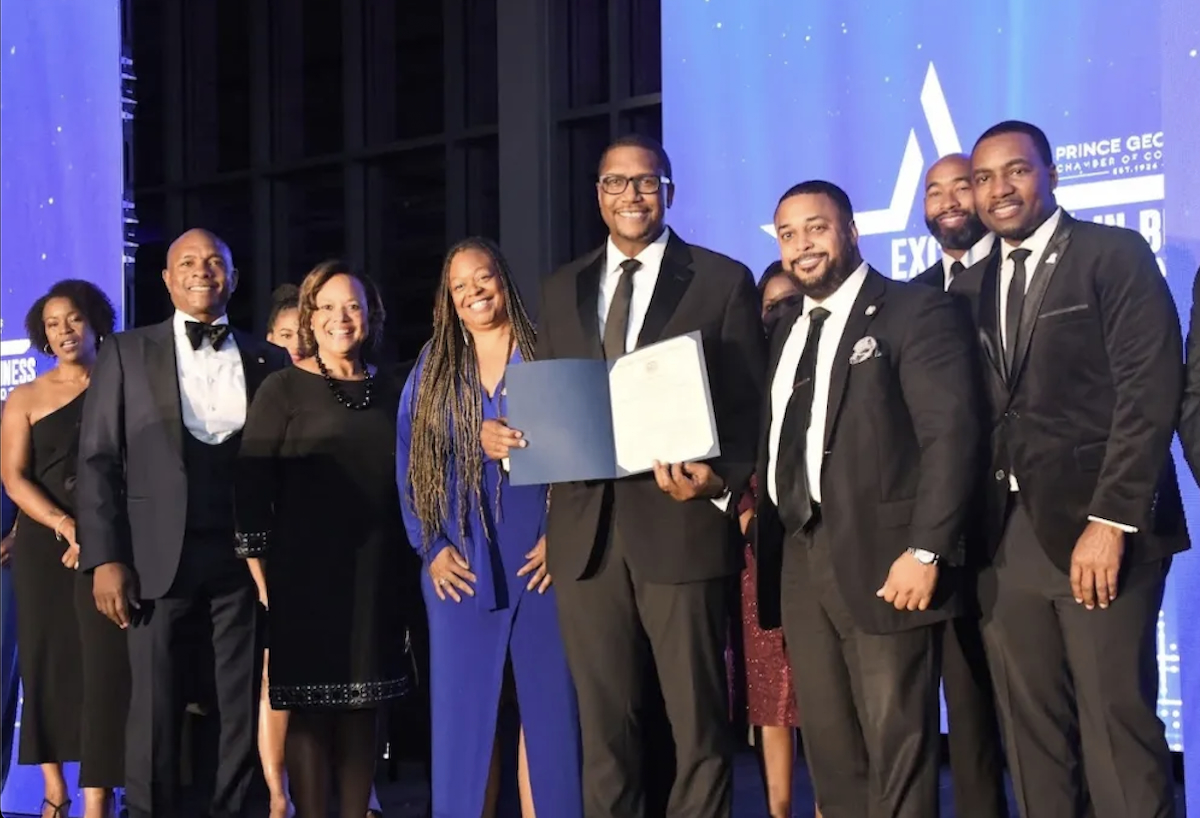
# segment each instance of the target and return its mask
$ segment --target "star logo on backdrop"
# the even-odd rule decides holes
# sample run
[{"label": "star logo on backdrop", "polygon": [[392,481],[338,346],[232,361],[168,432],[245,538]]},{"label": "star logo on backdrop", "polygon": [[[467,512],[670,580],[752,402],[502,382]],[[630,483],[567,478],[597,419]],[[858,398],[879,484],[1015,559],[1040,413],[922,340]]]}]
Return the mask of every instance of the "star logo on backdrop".
[{"label": "star logo on backdrop", "polygon": [[[923,173],[928,165],[913,127],[909,132],[888,208],[856,212],[855,220],[860,236],[904,233],[909,228],[921,189]],[[1059,186],[1055,191],[1058,202],[1067,211],[1087,210],[1119,207],[1149,202],[1162,201],[1165,197],[1165,177],[1161,174],[1125,177]],[[938,157],[964,152],[933,62],[928,66],[920,96],[920,104]],[[773,222],[761,225],[761,229],[774,240],[775,234]]]}]

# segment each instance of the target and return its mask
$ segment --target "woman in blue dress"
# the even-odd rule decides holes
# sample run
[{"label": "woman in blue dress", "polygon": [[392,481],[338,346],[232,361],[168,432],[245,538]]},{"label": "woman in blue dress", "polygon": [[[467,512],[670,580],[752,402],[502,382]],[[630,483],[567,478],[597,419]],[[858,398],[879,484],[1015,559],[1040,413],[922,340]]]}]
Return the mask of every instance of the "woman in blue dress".
[{"label": "woman in blue dress", "polygon": [[559,633],[553,587],[545,568],[544,522],[548,495],[545,486],[512,486],[502,463],[485,459],[479,438],[482,421],[505,416],[504,376],[508,364],[533,358],[534,332],[499,250],[486,239],[468,239],[453,247],[446,256],[435,306],[433,336],[424,349],[402,393],[398,422],[397,473],[406,528],[426,567],[422,581],[430,628],[433,743],[432,806],[435,818],[494,817],[500,785],[501,735],[499,713],[513,705],[519,715],[518,786],[523,818],[572,818],[582,815],[580,738],[576,700]]}]

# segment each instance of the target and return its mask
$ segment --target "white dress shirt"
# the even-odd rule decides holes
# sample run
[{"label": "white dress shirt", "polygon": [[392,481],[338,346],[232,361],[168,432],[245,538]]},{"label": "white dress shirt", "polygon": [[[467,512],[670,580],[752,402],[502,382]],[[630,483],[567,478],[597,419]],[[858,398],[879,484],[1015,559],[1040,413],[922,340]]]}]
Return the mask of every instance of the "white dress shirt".
[{"label": "white dress shirt", "polygon": [[783,347],[770,390],[771,418],[768,446],[767,489],[772,502],[778,504],[776,465],[784,417],[794,386],[795,374],[806,343],[809,325],[808,313],[818,305],[830,311],[821,330],[817,355],[811,418],[805,441],[806,468],[812,501],[820,503],[821,499],[821,471],[824,453],[824,437],[829,399],[831,371],[849,317],[868,272],[868,266],[864,261],[842,284],[836,292],[820,303],[805,295],[801,315],[793,325]]},{"label": "white dress shirt", "polygon": [[[633,275],[633,290],[631,296],[627,327],[625,349],[627,353],[635,350],[659,276],[670,235],[670,228],[665,226],[659,237],[634,257],[642,264]],[[603,275],[601,281],[598,302],[599,336],[603,339],[608,312],[616,292],[622,272],[621,263],[629,259],[615,244],[610,236],[607,242]],[[728,508],[731,497],[728,491],[721,496],[711,501],[724,513]]]},{"label": "white dress shirt", "polygon": [[[1025,291],[1028,292],[1045,254],[1047,248],[1061,220],[1062,208],[1058,208],[1025,240],[1016,245],[1002,240],[1001,251],[1003,257],[1000,272],[998,307],[999,311],[998,318],[1003,349],[1006,354],[1009,344],[1008,333],[1005,317],[1007,313],[1008,291],[1014,273],[1014,264],[1011,258],[1012,252],[1017,249],[1025,249],[1030,251],[1030,256],[1025,260],[1026,283]],[[1089,521],[1104,523],[1115,527],[1127,533],[1136,533],[1136,527],[1092,516],[1088,516]],[[1010,472],[1009,477],[1010,492],[1019,492],[1019,483],[1016,475]],[[1054,263],[1058,259],[1046,259],[1050,263]]]},{"label": "white dress shirt", "polygon": [[[634,257],[642,266],[633,274],[633,287],[629,311],[625,351],[629,352],[635,349],[657,283],[670,234],[670,228],[664,228],[659,237]],[[620,265],[630,258],[618,249],[610,236],[607,242],[604,271],[601,281],[598,303],[599,333],[603,339],[608,312],[616,292],[619,281],[623,272]]]},{"label": "white dress shirt", "polygon": [[[199,441],[212,445],[220,444],[242,429],[246,420],[247,404],[246,382],[243,362],[234,336],[230,332],[219,350],[214,349],[206,336],[198,349],[193,350],[186,332],[186,322],[196,320],[177,309],[173,318],[173,326],[183,425]],[[221,316],[214,324],[228,324],[227,317]]]},{"label": "white dress shirt", "polygon": [[965,253],[962,258],[957,260],[947,254],[943,254],[942,261],[944,280],[944,290],[948,291],[953,279],[952,267],[958,261],[963,264],[964,269],[971,267],[988,256],[993,248],[995,237],[994,233],[988,232]]}]

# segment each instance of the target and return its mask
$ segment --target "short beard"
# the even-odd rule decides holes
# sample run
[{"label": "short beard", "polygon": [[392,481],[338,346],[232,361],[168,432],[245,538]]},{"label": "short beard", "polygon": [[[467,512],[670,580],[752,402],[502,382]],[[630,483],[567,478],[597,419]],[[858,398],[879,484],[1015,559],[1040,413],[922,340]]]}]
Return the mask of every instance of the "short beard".
[{"label": "short beard", "polygon": [[954,230],[944,230],[936,219],[926,218],[925,223],[930,233],[944,250],[961,251],[969,250],[989,232],[986,226],[979,217],[977,213],[970,213],[962,227]]},{"label": "short beard", "polygon": [[861,258],[857,249],[853,244],[847,242],[842,248],[836,263],[830,263],[820,277],[814,281],[805,282],[789,269],[789,274],[803,295],[821,302],[835,293],[840,287],[861,264]]}]

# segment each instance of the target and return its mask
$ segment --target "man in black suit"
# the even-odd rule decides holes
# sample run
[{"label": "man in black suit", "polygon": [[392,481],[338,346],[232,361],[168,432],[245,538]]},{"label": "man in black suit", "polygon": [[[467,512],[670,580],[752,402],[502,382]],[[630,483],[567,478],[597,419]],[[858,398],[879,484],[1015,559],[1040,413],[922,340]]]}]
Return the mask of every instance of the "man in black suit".
[{"label": "man in black suit", "polygon": [[232,474],[247,406],[265,376],[287,364],[287,352],[229,327],[224,311],[238,280],[227,245],[208,231],[190,230],[169,247],[163,278],[176,312],[167,322],[114,335],[101,348],[84,405],[77,483],[82,570],[91,571],[97,607],[128,632],[132,687],[126,746],[126,801],[132,817],[172,815],[177,805],[180,725],[184,704],[178,693],[180,661],[177,635],[186,616],[195,612],[211,623],[220,736],[212,815],[238,815],[255,769],[255,711],[259,690],[256,641],[256,589],[243,563],[234,555]]},{"label": "man in black suit", "polygon": [[[560,625],[578,695],[583,739],[585,813],[591,818],[642,816],[646,810],[646,787],[642,781],[644,681],[648,668],[656,668],[676,750],[676,772],[667,814],[700,818],[731,813],[731,740],[724,652],[728,628],[727,579],[739,570],[734,500],[746,487],[753,469],[765,356],[757,293],[749,269],[731,259],[683,241],[663,225],[674,192],[669,159],[657,141],[631,135],[609,146],[601,160],[597,189],[600,211],[611,233],[605,245],[566,265],[543,283],[538,342],[539,358],[616,358],[638,347],[694,331],[702,332],[721,451],[715,462],[660,465],[654,475],[553,486],[547,525],[547,561],[557,589]],[[516,431],[491,423],[484,428],[485,451],[495,459],[519,442]]]},{"label": "man in black suit", "polygon": [[[949,730],[948,744],[956,812],[976,818],[1008,818],[1008,808],[1004,785],[1004,757],[993,689],[982,639],[974,578],[986,549],[978,546],[968,551],[978,561],[965,567],[960,588],[964,598],[964,614],[942,627],[942,672]],[[958,274],[989,256],[995,245],[994,235],[984,226],[975,209],[969,156],[953,153],[935,162],[925,177],[925,224],[943,251],[943,258],[912,281],[947,291]]]},{"label": "man in black suit", "polygon": [[959,614],[955,572],[967,560],[962,535],[970,503],[980,435],[974,390],[962,388],[974,380],[969,321],[953,299],[936,289],[889,281],[861,260],[850,200],[842,189],[823,180],[793,186],[781,199],[774,218],[783,263],[806,297],[779,321],[771,349],[770,384],[758,460],[757,561],[760,622],[763,628],[783,626],[804,725],[803,737],[817,800],[825,818],[925,818],[936,814],[939,764],[938,625]]},{"label": "man in black suit", "polygon": [[1016,799],[1024,818],[1067,818],[1081,814],[1089,795],[1096,818],[1175,815],[1171,760],[1156,709],[1157,679],[1155,630],[1171,555],[1189,546],[1170,448],[1181,395],[1182,353],[1177,311],[1150,248],[1137,232],[1073,219],[1058,207],[1053,192],[1058,177],[1045,133],[1029,123],[1007,121],[988,129],[976,144],[971,159],[976,206],[984,222],[1001,240],[1000,252],[962,275],[953,285],[974,303],[984,364],[992,445],[987,521],[991,561],[978,581],[984,635],[1001,714]]},{"label": "man in black suit", "polygon": [[1190,313],[1189,328],[1186,341],[1186,372],[1179,427],[1179,435],[1185,457],[1190,467],[1194,480],[1200,483],[1200,270],[1198,270],[1193,283],[1193,300]]},{"label": "man in black suit", "polygon": [[913,278],[914,282],[949,290],[952,281],[959,274],[988,256],[993,250],[995,237],[981,221],[975,209],[970,173],[970,158],[962,154],[950,154],[940,159],[931,166],[925,177],[925,224],[944,254],[935,264]]}]

